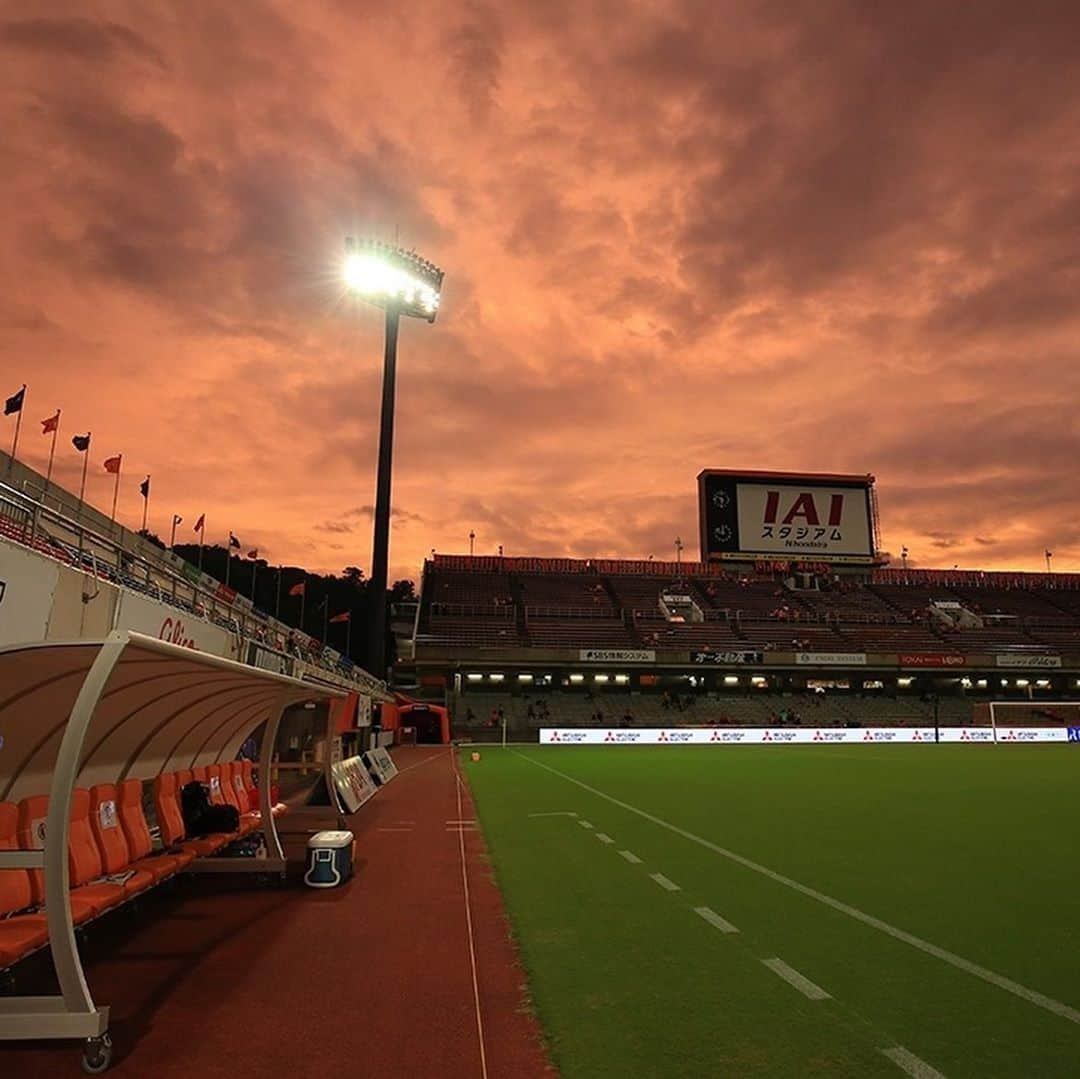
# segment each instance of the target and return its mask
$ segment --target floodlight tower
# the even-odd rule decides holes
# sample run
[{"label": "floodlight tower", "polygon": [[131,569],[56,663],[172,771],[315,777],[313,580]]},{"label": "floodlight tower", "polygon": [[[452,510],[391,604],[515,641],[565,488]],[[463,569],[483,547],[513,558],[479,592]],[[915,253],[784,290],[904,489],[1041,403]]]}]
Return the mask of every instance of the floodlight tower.
[{"label": "floodlight tower", "polygon": [[385,347],[372,558],[370,585],[374,600],[374,615],[372,627],[372,673],[379,678],[386,677],[386,595],[391,504],[391,481],[396,378],[396,357],[399,322],[402,315],[434,322],[439,308],[443,272],[413,251],[372,241],[357,242],[351,237],[346,239],[346,255],[343,270],[346,286],[359,298],[385,310]]}]

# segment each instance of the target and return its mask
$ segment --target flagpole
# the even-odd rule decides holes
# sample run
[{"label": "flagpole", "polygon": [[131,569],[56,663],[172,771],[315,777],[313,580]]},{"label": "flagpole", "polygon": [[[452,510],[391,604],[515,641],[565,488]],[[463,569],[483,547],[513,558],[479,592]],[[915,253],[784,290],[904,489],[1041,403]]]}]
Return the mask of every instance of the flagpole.
[{"label": "flagpole", "polygon": [[177,515],[173,514],[169,548],[171,552],[175,545],[175,537],[177,522]]},{"label": "flagpole", "polygon": [[304,631],[304,616],[306,596],[306,580],[303,582],[304,586],[301,592],[300,622],[299,629],[302,634]]},{"label": "flagpole", "polygon": [[346,622],[347,629],[346,632],[346,656],[351,659],[351,610],[349,613],[349,617]]},{"label": "flagpole", "polygon": [[256,588],[257,570],[257,559],[253,561],[252,583],[251,594],[251,599],[254,607],[255,602]]},{"label": "flagpole", "polygon": [[323,636],[323,641],[324,647],[327,643],[328,635],[328,595],[324,598],[323,605],[324,613]]},{"label": "flagpole", "polygon": [[42,498],[42,502],[44,503],[50,487],[56,444],[58,435],[59,419],[61,412],[58,408],[56,415],[56,423],[52,432],[53,436],[48,463],[45,487]]},{"label": "flagpole", "polygon": [[226,587],[229,587],[231,563],[231,532],[226,544],[226,562],[225,583]]},{"label": "flagpole", "polygon": [[146,481],[147,486],[144,498],[144,507],[142,523],[142,532],[145,534],[147,530],[149,496],[149,483],[150,477],[148,474]]},{"label": "flagpole", "polygon": [[201,575],[203,568],[203,553],[205,529],[205,515],[203,515],[202,522],[202,527],[199,532],[200,539],[199,548],[198,568]]},{"label": "flagpole", "polygon": [[115,524],[119,485],[122,465],[117,468],[115,476],[114,487],[114,496],[112,505],[112,509],[110,521]]},{"label": "flagpole", "polygon": [[[82,515],[85,490],[85,486],[90,445],[88,441],[86,450],[82,452],[84,458],[79,497],[79,515],[81,520]],[[92,433],[88,432],[87,439],[89,440]]]},{"label": "flagpole", "polygon": [[17,449],[21,427],[21,423],[23,412],[25,408],[26,388],[26,384],[24,384],[19,392],[22,396],[19,410],[17,416],[11,455],[8,464],[8,473],[10,474],[17,456]]},{"label": "flagpole", "polygon": [[282,567],[280,564],[277,568],[276,599],[275,600],[275,619],[280,621],[281,580],[282,572]]}]

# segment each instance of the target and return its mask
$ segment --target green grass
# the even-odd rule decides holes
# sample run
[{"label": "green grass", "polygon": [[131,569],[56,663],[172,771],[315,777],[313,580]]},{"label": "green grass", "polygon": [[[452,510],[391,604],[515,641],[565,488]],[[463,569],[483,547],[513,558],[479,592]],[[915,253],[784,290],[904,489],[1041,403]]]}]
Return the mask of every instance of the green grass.
[{"label": "green grass", "polygon": [[[1066,746],[822,747],[585,747],[483,748],[480,763],[461,757],[555,1063],[565,1077],[903,1076],[880,1049],[901,1045],[949,1078],[1080,1076],[1080,1024],[1019,997],[577,785],[572,779],[1066,1005],[1080,1010],[1080,750]],[[808,1000],[761,963],[777,956],[832,995],[829,1000]],[[693,912],[706,905],[739,928],[739,934],[722,934]],[[648,876],[657,871],[679,884],[681,891],[666,892]],[[625,848],[643,860],[631,865],[617,853]],[[579,816],[529,817],[555,811]]]}]

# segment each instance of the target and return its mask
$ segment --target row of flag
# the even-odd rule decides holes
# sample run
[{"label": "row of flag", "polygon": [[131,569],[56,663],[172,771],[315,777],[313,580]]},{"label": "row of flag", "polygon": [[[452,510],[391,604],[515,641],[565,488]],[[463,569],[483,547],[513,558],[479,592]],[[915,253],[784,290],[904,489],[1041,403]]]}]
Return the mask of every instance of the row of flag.
[{"label": "row of flag", "polygon": [[[16,415],[16,426],[11,456],[16,459],[23,410],[26,402],[27,388],[26,384],[4,401],[4,416]],[[53,435],[46,481],[47,488],[50,481],[61,415],[59,407],[53,415],[41,421],[43,435]],[[85,492],[86,470],[93,435],[89,431],[84,435],[76,434],[71,439],[74,449],[84,455],[83,474],[79,497],[81,504]],[[117,477],[115,484],[111,519],[115,521],[117,500],[123,455],[117,454],[103,460],[104,471]],[[203,512],[196,521],[192,529],[199,537],[200,555],[198,568],[202,569],[202,553],[206,522],[206,516]],[[143,518],[143,531],[145,531],[150,490],[151,478],[148,474],[138,487],[144,501]],[[226,565],[226,585],[228,581],[232,549],[242,550],[241,540],[230,530],[228,534],[228,548],[231,553]],[[300,582],[289,589],[289,596],[305,599],[305,582]],[[329,618],[328,622],[333,624],[350,623],[350,613],[346,611]],[[181,515],[174,514],[172,518],[172,533],[170,547],[174,544],[176,527],[184,522]],[[258,557],[258,548],[247,550],[246,557],[254,562]],[[254,576],[251,589],[254,595]]]}]

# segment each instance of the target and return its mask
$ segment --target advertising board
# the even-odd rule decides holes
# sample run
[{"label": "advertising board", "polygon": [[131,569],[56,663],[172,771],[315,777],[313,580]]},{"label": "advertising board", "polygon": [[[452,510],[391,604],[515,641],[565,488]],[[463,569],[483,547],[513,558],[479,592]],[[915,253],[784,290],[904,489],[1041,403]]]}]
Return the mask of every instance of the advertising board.
[{"label": "advertising board", "polygon": [[[540,745],[770,745],[797,744],[804,745],[849,744],[931,744],[935,742],[935,730],[931,727],[909,728],[786,728],[673,728],[653,729],[540,729],[539,736]],[[1071,733],[1079,728],[997,728],[997,743],[1033,742],[1060,743],[1073,740]],[[940,741],[951,743],[994,743],[994,730],[989,727],[971,728],[940,728]]]},{"label": "advertising board", "polygon": [[653,663],[656,659],[656,650],[634,649],[611,649],[587,648],[579,650],[579,659],[583,662],[638,663]]},{"label": "advertising board", "polygon": [[223,629],[197,616],[125,590],[119,597],[114,628],[133,630],[170,643],[203,651],[220,657],[235,658],[234,637]]},{"label": "advertising board", "polygon": [[707,469],[698,475],[702,562],[714,559],[755,560],[765,557],[808,559],[823,562],[872,563],[875,555],[873,504],[871,492],[875,477],[805,473],[744,472]]}]

